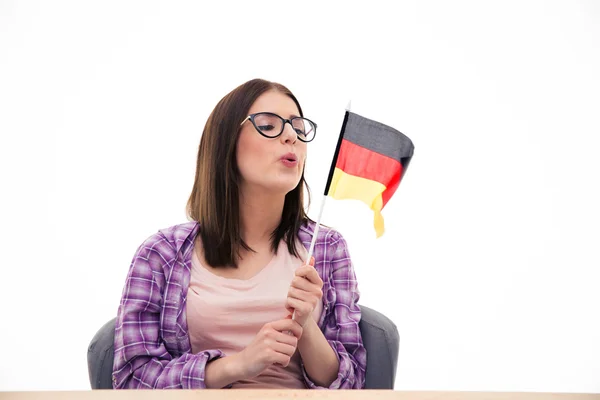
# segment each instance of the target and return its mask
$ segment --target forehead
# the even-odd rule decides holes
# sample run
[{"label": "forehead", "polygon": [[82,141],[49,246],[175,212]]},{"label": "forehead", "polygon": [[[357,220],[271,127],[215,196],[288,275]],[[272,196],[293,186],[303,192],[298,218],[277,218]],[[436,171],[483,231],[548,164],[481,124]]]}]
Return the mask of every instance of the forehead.
[{"label": "forehead", "polygon": [[288,118],[292,116],[299,116],[300,114],[295,102],[288,96],[276,91],[268,91],[259,96],[250,108],[249,113],[251,114],[259,112],[270,112],[275,113],[285,118]]}]

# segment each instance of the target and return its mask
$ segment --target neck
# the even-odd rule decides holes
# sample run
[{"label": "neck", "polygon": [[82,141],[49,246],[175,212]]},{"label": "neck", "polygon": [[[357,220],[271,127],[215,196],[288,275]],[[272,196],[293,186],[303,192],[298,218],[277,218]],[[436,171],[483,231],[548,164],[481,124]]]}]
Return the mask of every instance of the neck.
[{"label": "neck", "polygon": [[280,223],[285,199],[285,194],[268,192],[260,188],[249,188],[245,187],[240,194],[240,223],[241,235],[244,241],[252,248],[262,248],[266,245],[270,245],[271,235]]}]

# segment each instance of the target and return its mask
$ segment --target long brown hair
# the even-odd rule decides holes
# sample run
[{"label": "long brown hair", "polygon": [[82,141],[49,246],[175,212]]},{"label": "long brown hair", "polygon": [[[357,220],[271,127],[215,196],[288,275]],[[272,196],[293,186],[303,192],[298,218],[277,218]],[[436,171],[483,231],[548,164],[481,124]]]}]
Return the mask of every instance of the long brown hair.
[{"label": "long brown hair", "polygon": [[[236,147],[241,129],[240,122],[246,118],[250,108],[260,95],[272,89],[290,97],[295,103],[302,117],[302,109],[298,101],[291,91],[281,84],[260,79],[253,79],[239,86],[222,98],[209,116],[203,131],[199,147],[194,185],[187,204],[187,213],[189,218],[200,223],[199,234],[201,238],[206,262],[213,267],[224,266],[236,266],[242,248],[248,251],[253,251],[240,236],[239,188],[240,176],[236,156]],[[280,240],[285,240],[290,253],[299,256],[296,246],[298,230],[308,217],[305,211],[303,197],[306,183],[303,173],[299,184],[285,196],[281,222],[271,235],[271,249],[276,252]]]}]

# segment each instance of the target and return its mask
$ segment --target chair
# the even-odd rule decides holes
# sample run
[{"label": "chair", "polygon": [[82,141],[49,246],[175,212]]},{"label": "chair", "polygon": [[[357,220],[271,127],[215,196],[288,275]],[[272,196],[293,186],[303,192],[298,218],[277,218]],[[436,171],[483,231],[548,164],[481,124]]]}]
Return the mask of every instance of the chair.
[{"label": "chair", "polygon": [[[364,345],[367,351],[366,389],[393,389],[397,367],[399,348],[399,334],[396,326],[392,321],[382,314],[365,306],[361,306],[362,317],[359,325]],[[112,379],[114,331],[116,319],[112,319],[101,327],[92,340],[89,346],[87,357],[89,378],[92,389],[112,389]]]}]

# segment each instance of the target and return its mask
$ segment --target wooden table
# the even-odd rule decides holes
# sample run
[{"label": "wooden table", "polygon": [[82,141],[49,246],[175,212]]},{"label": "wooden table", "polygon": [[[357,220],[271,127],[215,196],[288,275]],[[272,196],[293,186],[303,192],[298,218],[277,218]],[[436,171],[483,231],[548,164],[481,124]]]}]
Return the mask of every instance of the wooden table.
[{"label": "wooden table", "polygon": [[95,400],[123,400],[127,399],[138,400],[232,400],[236,399],[253,400],[310,399],[331,400],[361,400],[365,399],[384,400],[572,400],[600,400],[600,394],[543,393],[493,392],[453,392],[431,391],[420,392],[408,391],[374,390],[340,390],[336,391],[316,390],[260,390],[241,389],[237,390],[174,390],[170,391],[134,390],[57,391],[17,392],[0,392],[0,400]]}]

